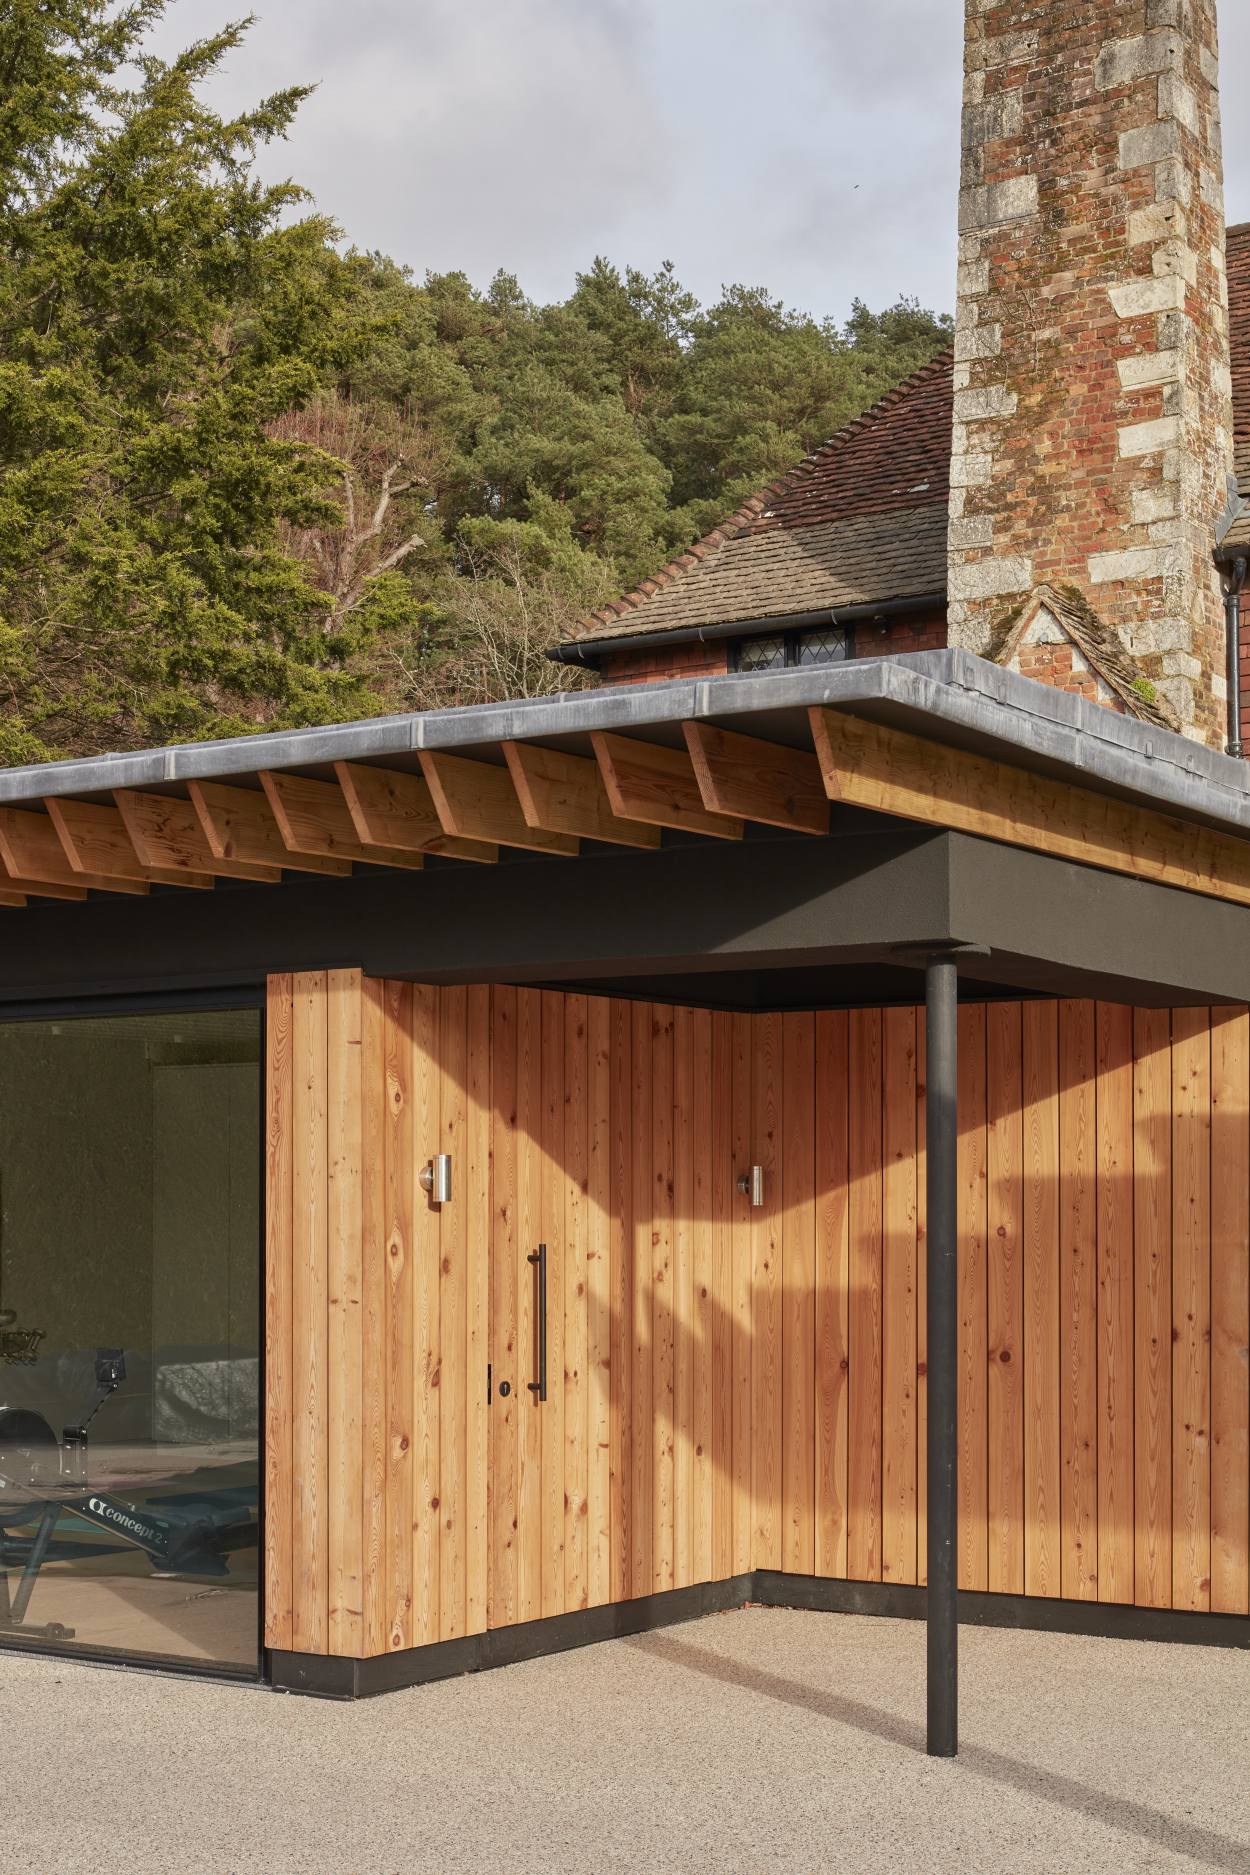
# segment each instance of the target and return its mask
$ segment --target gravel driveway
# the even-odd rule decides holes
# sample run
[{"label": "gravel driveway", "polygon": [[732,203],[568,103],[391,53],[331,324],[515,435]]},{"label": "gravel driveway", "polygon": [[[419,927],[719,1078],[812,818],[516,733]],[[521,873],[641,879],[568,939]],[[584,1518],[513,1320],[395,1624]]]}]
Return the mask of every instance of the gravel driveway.
[{"label": "gravel driveway", "polygon": [[1017,1875],[1208,1869],[1250,1874],[1250,1654],[977,1629],[963,1630],[963,1754],[956,1764],[928,1761],[922,1747],[924,1629],[918,1624],[754,1609],[349,1706],[253,1690],[13,1657],[0,1661],[9,1800],[0,1845],[0,1869],[37,1875],[401,1875],[562,1875],[576,1871],[840,1871]]}]

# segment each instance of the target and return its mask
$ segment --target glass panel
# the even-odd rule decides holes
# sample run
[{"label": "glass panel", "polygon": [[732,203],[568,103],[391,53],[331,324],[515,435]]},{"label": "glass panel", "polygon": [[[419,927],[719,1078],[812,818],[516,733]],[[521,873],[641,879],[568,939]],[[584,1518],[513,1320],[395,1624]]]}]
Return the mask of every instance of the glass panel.
[{"label": "glass panel", "polygon": [[738,668],[742,671],[757,671],[783,666],[785,661],[785,643],[781,636],[745,640],[739,645]]},{"label": "glass panel", "polygon": [[257,1663],[260,1360],[259,1011],[198,1012],[0,1024],[0,1614],[0,1639],[248,1667]]},{"label": "glass panel", "polygon": [[802,665],[820,664],[846,660],[849,656],[848,634],[845,629],[836,627],[803,634],[797,641],[797,662]]}]

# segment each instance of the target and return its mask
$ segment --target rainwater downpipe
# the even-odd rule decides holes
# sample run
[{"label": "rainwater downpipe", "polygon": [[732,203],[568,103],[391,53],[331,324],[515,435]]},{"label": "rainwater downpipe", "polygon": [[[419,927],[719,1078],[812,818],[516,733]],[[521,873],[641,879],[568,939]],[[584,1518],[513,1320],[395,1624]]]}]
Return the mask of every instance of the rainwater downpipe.
[{"label": "rainwater downpipe", "polygon": [[1241,622],[1241,598],[1250,568],[1250,563],[1244,555],[1228,562],[1225,583],[1228,728],[1227,753],[1237,759],[1243,758],[1240,656]]}]

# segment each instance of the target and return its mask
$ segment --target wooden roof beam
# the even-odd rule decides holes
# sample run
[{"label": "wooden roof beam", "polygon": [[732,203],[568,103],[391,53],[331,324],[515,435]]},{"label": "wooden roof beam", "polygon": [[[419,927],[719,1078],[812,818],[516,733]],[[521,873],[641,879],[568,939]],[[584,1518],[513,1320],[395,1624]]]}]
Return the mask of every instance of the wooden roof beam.
[{"label": "wooden roof beam", "polygon": [[110,889],[126,890],[126,882],[162,883],[195,888],[211,888],[213,881],[209,876],[143,866],[117,807],[106,804],[50,797],[44,803],[73,873],[85,879],[89,874],[115,882]]},{"label": "wooden roof beam", "polygon": [[191,885],[210,885],[214,877],[235,878],[264,883],[277,883],[282,875],[277,867],[215,856],[208,843],[191,800],[133,790],[117,789],[114,794],[115,804],[141,863],[155,871],[176,876],[180,882]]},{"label": "wooden roof beam", "polygon": [[0,855],[12,889],[18,893],[69,900],[84,900],[89,888],[142,895],[148,890],[147,883],[74,872],[51,817],[31,810],[4,807],[0,809]]},{"label": "wooden roof beam", "polygon": [[606,732],[593,731],[590,737],[613,813],[640,822],[730,840],[742,840],[745,831],[743,819],[706,811],[689,750],[672,748]]},{"label": "wooden roof beam", "polygon": [[434,803],[429,784],[418,774],[338,761],[334,768],[357,836],[363,846],[385,847],[489,864],[498,860],[498,846],[485,841],[458,839],[445,833]]},{"label": "wooden roof beam", "polygon": [[509,769],[451,754],[422,750],[419,758],[443,832],[455,837],[534,850],[548,854],[571,856],[578,852],[578,839],[566,834],[539,830],[526,820]]},{"label": "wooden roof beam", "polygon": [[817,836],[829,832],[830,810],[819,762],[811,752],[779,745],[689,720],[682,726],[705,810]]},{"label": "wooden roof beam", "polygon": [[660,828],[616,815],[597,761],[533,743],[504,742],[501,746],[528,826],[551,833],[635,847],[653,848],[661,844]]},{"label": "wooden roof beam", "polygon": [[194,779],[188,783],[190,798],[208,847],[216,860],[232,860],[277,869],[341,876],[351,874],[350,860],[290,851],[284,839],[265,792]]},{"label": "wooden roof beam", "polygon": [[928,825],[956,830],[1083,864],[1242,904],[1250,904],[1250,841],[979,755],[923,739],[878,723],[819,706],[810,712],[813,735],[829,798]]},{"label": "wooden roof beam", "polygon": [[284,771],[261,771],[260,778],[288,853],[415,870],[423,865],[422,853],[389,846],[364,846],[359,839],[340,785],[311,779]]}]

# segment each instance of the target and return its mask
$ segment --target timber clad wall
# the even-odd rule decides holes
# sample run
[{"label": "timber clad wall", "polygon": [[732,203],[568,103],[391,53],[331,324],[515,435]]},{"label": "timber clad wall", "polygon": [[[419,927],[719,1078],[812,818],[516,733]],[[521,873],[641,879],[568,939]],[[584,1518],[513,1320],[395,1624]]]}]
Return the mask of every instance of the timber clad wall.
[{"label": "timber clad wall", "polygon": [[[271,979],[269,1001],[269,1190],[266,1627],[270,1646],[362,1656],[760,1568],[907,1583],[924,1579],[924,1021],[915,1009],[749,1016],[498,987],[435,989],[332,972]],[[1248,1613],[1250,1019],[1244,1011],[1158,1011],[1041,1001],[961,1010],[961,1581],[966,1588]],[[548,1244],[549,1401],[534,1401],[536,1276],[528,1254]],[[417,1176],[437,1150],[454,1155],[453,1201],[431,1207]],[[734,1182],[753,1161],[765,1166],[765,1208],[752,1211]]]}]

